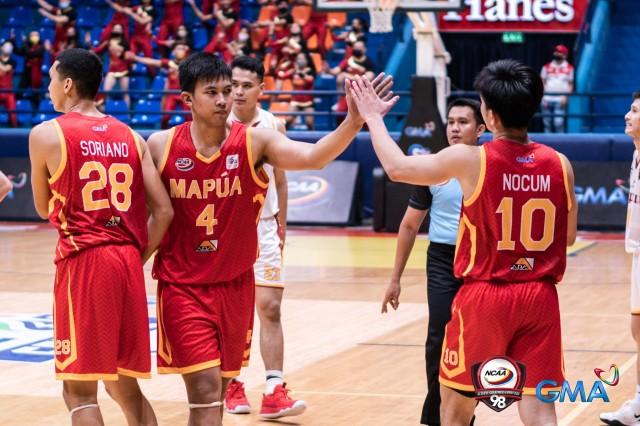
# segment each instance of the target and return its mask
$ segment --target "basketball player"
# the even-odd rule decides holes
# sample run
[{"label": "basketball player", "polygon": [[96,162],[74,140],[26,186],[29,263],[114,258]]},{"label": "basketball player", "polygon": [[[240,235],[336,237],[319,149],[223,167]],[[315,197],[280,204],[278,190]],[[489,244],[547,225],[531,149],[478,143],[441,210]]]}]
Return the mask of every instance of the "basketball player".
[{"label": "basketball player", "polygon": [[[277,169],[321,168],[339,155],[356,135],[363,123],[349,96],[351,110],[343,124],[315,144],[293,142],[274,129],[247,127],[238,121],[226,126],[233,102],[231,69],[211,53],[195,53],[179,65],[179,76],[183,99],[191,110],[193,120],[168,130],[155,133],[149,138],[149,147],[174,206],[175,218],[156,255],[153,272],[158,281],[158,372],[182,374],[186,387],[190,410],[189,425],[222,425],[222,400],[228,380],[237,376],[249,357],[254,307],[255,284],[253,267],[258,253],[257,225],[268,187],[268,179],[262,167],[266,161]],[[391,83],[391,77],[375,81],[383,89]]]},{"label": "basketball player", "polygon": [[0,202],[7,196],[12,189],[13,186],[11,182],[7,177],[7,176],[0,171]]},{"label": "basketball player", "polygon": [[[49,93],[55,110],[65,114],[33,127],[29,137],[34,203],[39,216],[50,220],[58,229],[59,239],[55,252],[56,274],[54,290],[54,329],[56,378],[63,381],[63,396],[74,425],[103,424],[97,401],[97,380],[103,380],[108,393],[121,406],[130,425],[153,425],[157,423],[153,410],[141,392],[136,378],[150,378],[150,357],[148,317],[142,264],[156,248],[172,219],[171,204],[146,147],[141,138],[123,123],[98,111],[94,102],[102,77],[102,61],[93,53],[83,49],[69,49],[57,56],[49,71],[50,78]],[[147,206],[152,214],[147,225]]]},{"label": "basketball player", "polygon": [[[260,414],[268,419],[301,414],[306,408],[305,401],[290,399],[283,378],[284,341],[281,320],[281,304],[284,287],[284,273],[282,261],[282,249],[284,245],[288,194],[285,172],[266,163],[263,167],[270,179],[258,226],[259,256],[254,266],[256,290],[255,294],[257,311],[260,319],[260,348],[266,372],[266,388],[263,396]],[[234,97],[232,111],[229,119],[253,127],[274,129],[285,135],[286,130],[283,122],[270,113],[258,107],[259,98],[263,91],[264,68],[262,60],[246,56],[241,56],[234,59],[231,65],[233,93]],[[225,397],[225,407],[228,412],[237,414],[250,412],[250,406],[245,394],[242,382],[234,379],[228,385]]]},{"label": "basketball player", "polygon": [[565,157],[552,149],[528,140],[527,127],[541,101],[543,86],[540,77],[529,67],[512,60],[501,60],[487,65],[476,78],[475,85],[481,96],[483,119],[496,139],[480,147],[457,144],[432,155],[405,156],[389,136],[380,115],[390,104],[379,99],[367,81],[357,79],[352,84],[352,95],[370,130],[375,151],[391,180],[430,186],[455,177],[461,184],[463,199],[454,268],[455,275],[465,281],[452,302],[451,321],[447,324],[440,366],[441,402],[441,423],[448,425],[469,425],[476,405],[471,378],[472,366],[499,355],[510,357],[526,366],[524,395],[518,406],[522,423],[553,425],[557,423],[554,404],[538,401],[534,389],[543,378],[563,383],[561,339],[558,299],[555,284],[561,280],[566,267],[566,246],[575,242],[577,215],[571,165]]},{"label": "basketball player", "polygon": [[[427,425],[440,425],[440,399],[438,375],[438,368],[446,324],[450,319],[451,304],[462,282],[454,276],[453,269],[454,255],[462,198],[462,191],[457,180],[452,179],[444,183],[430,186],[416,186],[399,229],[393,273],[382,304],[382,312],[386,314],[388,302],[394,309],[398,309],[401,288],[400,280],[421,225],[428,211],[430,216],[429,233],[429,245],[427,253],[427,293],[429,312],[428,334],[425,346],[426,371],[428,387],[420,422]],[[461,144],[476,146],[480,137],[486,129],[480,110],[480,103],[472,99],[460,98],[450,103],[447,114],[447,138],[449,145]]]},{"label": "basketball player", "polygon": [[[633,100],[629,111],[624,117],[626,122],[625,133],[632,138],[635,148],[631,166],[628,207],[625,241],[625,247],[627,252],[633,255],[631,277],[631,296],[630,301],[631,323],[631,331],[636,344],[638,353],[640,353],[640,267],[639,263],[640,249],[640,156],[640,92],[635,92],[633,96]],[[633,399],[626,401],[617,411],[600,413],[600,421],[610,425],[635,425],[640,424],[640,360],[636,360],[636,389]]]}]

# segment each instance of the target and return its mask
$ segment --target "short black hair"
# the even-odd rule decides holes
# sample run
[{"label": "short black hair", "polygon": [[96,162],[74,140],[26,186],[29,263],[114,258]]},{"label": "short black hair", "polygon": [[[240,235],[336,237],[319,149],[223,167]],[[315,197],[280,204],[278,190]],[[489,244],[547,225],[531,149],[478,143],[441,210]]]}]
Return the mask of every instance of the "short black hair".
[{"label": "short black hair", "polygon": [[207,82],[216,81],[220,79],[226,79],[231,80],[231,70],[227,64],[212,53],[203,52],[199,52],[189,56],[179,64],[179,79],[181,91],[193,93],[198,82],[203,81]]},{"label": "short black hair", "polygon": [[251,72],[255,73],[257,75],[260,82],[263,82],[265,73],[264,64],[262,59],[242,55],[234,58],[231,64],[231,69],[237,68]]},{"label": "short black hair", "polygon": [[481,106],[480,102],[474,99],[466,98],[458,98],[451,102],[448,106],[447,113],[447,117],[453,107],[467,107],[472,109],[476,123],[476,125],[485,125],[484,120],[481,113]]},{"label": "short black hair", "polygon": [[87,99],[94,100],[99,90],[102,79],[103,68],[103,64],[101,60],[94,52],[80,48],[71,48],[61,52],[55,59],[58,63],[56,69],[59,74],[61,79],[70,78],[73,82],[76,88],[76,92],[81,99]]},{"label": "short black hair", "polygon": [[640,91],[637,91],[633,93],[632,96],[633,101],[638,100],[636,99],[640,99]]},{"label": "short black hair", "polygon": [[538,108],[542,99],[544,89],[541,77],[530,67],[512,59],[506,59],[493,62],[484,67],[475,79],[474,87],[480,94],[486,105],[498,115],[506,128],[527,128],[531,120]]}]

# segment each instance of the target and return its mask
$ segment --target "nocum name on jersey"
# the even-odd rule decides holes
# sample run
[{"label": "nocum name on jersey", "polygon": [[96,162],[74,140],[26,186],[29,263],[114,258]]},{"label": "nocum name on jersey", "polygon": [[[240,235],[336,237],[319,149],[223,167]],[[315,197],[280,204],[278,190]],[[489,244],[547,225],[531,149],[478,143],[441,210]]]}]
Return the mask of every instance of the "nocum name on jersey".
[{"label": "nocum name on jersey", "polygon": [[550,192],[550,175],[531,175],[509,174],[503,174],[503,191]]},{"label": "nocum name on jersey", "polygon": [[237,176],[234,177],[232,183],[229,176],[207,179],[201,181],[197,180],[177,179],[170,179],[170,198],[184,198],[189,199],[193,198],[202,199],[207,199],[210,194],[214,194],[219,198],[223,198],[235,195],[241,195],[242,191],[240,178]]}]

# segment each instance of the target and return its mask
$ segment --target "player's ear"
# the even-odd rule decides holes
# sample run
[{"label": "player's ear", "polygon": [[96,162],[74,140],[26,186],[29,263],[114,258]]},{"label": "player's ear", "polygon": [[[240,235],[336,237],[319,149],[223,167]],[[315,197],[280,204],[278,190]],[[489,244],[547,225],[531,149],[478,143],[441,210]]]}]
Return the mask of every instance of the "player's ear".
[{"label": "player's ear", "polygon": [[486,130],[486,126],[483,124],[481,124],[477,126],[476,131],[477,137],[479,138],[484,134]]},{"label": "player's ear", "polygon": [[180,95],[183,101],[187,106],[191,107],[192,105],[192,94],[188,92],[184,92],[183,90]]},{"label": "player's ear", "polygon": [[73,85],[73,81],[71,78],[67,77],[64,81],[63,88],[65,94],[69,94]]}]

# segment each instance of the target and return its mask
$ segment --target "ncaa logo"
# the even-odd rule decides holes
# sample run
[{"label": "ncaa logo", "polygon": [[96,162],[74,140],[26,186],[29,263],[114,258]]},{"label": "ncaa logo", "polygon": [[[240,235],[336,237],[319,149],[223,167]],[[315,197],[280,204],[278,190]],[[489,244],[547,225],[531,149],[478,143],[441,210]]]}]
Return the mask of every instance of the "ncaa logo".
[{"label": "ncaa logo", "polygon": [[518,375],[516,367],[510,360],[503,358],[493,358],[482,365],[480,369],[480,382],[484,388],[513,388],[518,379]]},{"label": "ncaa logo", "polygon": [[472,366],[472,376],[471,376],[475,391],[475,398],[482,402],[495,411],[499,412],[505,409],[514,402],[521,400],[526,374],[524,365],[513,360],[505,356],[497,356]]},{"label": "ncaa logo", "polygon": [[180,171],[185,172],[192,170],[194,167],[194,163],[192,159],[188,158],[180,158],[176,160],[175,164],[176,168]]}]

